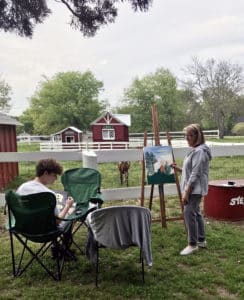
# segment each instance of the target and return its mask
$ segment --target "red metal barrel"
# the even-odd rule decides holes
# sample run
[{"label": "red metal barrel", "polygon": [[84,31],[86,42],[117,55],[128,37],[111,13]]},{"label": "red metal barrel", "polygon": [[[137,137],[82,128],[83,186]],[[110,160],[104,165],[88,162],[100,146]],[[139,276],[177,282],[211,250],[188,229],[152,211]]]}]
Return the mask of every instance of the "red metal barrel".
[{"label": "red metal barrel", "polygon": [[244,180],[238,180],[233,179],[229,180],[217,180],[209,182],[209,188],[208,195],[204,197],[204,212],[205,216],[219,220],[223,220],[234,221],[244,220]]}]

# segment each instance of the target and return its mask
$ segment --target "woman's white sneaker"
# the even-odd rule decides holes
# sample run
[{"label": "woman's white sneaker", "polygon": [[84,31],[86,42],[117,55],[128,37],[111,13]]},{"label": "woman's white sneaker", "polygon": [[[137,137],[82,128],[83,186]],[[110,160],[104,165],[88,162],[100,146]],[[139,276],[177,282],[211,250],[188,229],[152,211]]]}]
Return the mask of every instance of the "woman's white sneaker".
[{"label": "woman's white sneaker", "polygon": [[188,245],[187,247],[183,249],[180,253],[180,255],[188,255],[198,250],[198,246],[194,246]]}]

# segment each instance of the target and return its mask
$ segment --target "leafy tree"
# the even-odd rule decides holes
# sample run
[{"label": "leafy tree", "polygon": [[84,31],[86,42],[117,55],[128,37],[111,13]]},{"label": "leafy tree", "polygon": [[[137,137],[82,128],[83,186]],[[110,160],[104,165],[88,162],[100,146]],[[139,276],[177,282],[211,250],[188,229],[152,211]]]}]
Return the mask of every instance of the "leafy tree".
[{"label": "leafy tree", "polygon": [[244,117],[244,95],[241,95],[239,98],[239,100],[237,104],[237,112],[236,116],[237,118],[240,117]]},{"label": "leafy tree", "polygon": [[19,119],[25,124],[33,122],[33,133],[38,134],[51,134],[69,126],[74,126],[82,130],[87,130],[91,122],[95,120],[101,113],[105,107],[105,103],[99,102],[98,99],[99,92],[103,86],[103,82],[96,80],[90,70],[84,73],[76,72],[64,72],[56,74],[52,79],[47,79],[41,82],[35,94],[30,100],[30,107]]},{"label": "leafy tree", "polygon": [[220,134],[220,138],[223,138],[228,127],[231,127],[230,120],[237,113],[239,100],[240,100],[239,94],[242,90],[243,86],[243,80],[242,67],[237,64],[233,64],[227,61],[217,61],[213,59],[209,59],[204,63],[200,62],[197,58],[193,58],[192,64],[188,65],[185,69],[186,74],[188,77],[187,81],[185,82],[186,86],[191,87],[198,96],[198,98],[201,103],[202,107],[205,111],[205,119],[213,123],[219,130]]},{"label": "leafy tree", "polygon": [[30,111],[28,108],[27,110],[22,113],[22,114],[18,119],[23,125],[24,126],[19,126],[16,128],[17,134],[19,134],[23,132],[30,134],[33,134],[34,132],[34,121],[31,115],[30,116]]},{"label": "leafy tree", "polygon": [[[130,2],[133,10],[136,11],[147,11],[153,0],[103,0],[105,1],[97,0],[55,0],[65,7],[71,14],[70,26],[74,28],[80,30],[84,36],[94,36],[99,28],[103,25],[106,25],[114,21],[117,15],[117,9],[116,4],[119,2]],[[46,0],[0,0],[0,28],[6,32],[15,32],[21,36],[32,37],[34,28],[36,24],[43,23],[44,21],[52,12],[48,6]]]},{"label": "leafy tree", "polygon": [[232,132],[234,135],[243,136],[244,136],[244,122],[242,122],[235,124],[236,125],[232,128]]},{"label": "leafy tree", "polygon": [[180,118],[178,121],[179,128],[180,130],[184,127],[190,123],[201,123],[200,120],[203,120],[203,109],[201,104],[198,100],[197,96],[192,89],[186,88],[188,89],[183,89],[178,91],[179,103],[180,101],[181,109]]},{"label": "leafy tree", "polygon": [[178,120],[180,117],[181,106],[177,89],[176,79],[167,69],[160,68],[154,73],[147,75],[141,79],[137,78],[133,81],[130,87],[125,90],[122,105],[118,110],[122,112],[130,111],[132,118],[132,124],[131,131],[134,132],[152,131],[152,117],[151,108],[153,103],[157,105],[159,125],[160,131],[169,130],[174,130],[178,128]]},{"label": "leafy tree", "polygon": [[4,80],[0,80],[0,111],[8,112],[9,111],[11,107],[10,103],[11,99],[10,95],[12,90],[11,88]]}]

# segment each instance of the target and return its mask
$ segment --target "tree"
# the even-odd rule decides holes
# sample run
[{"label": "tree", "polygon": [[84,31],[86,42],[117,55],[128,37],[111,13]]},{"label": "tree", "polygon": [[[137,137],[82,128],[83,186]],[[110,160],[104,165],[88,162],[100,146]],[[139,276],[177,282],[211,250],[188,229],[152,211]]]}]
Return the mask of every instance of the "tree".
[{"label": "tree", "polygon": [[185,68],[185,72],[189,79],[185,83],[185,85],[192,88],[198,96],[198,98],[205,112],[205,118],[208,122],[212,122],[219,130],[220,134],[220,138],[223,138],[226,130],[229,122],[233,115],[237,113],[239,99],[240,99],[239,95],[243,87],[243,80],[242,67],[237,64],[233,64],[224,60],[217,61],[214,59],[209,59],[204,63],[200,62],[198,58],[193,58],[193,62]]},{"label": "tree", "polygon": [[8,112],[9,111],[11,107],[10,103],[11,99],[10,95],[12,90],[11,88],[4,80],[0,80],[0,111]]},{"label": "tree", "polygon": [[[130,2],[133,10],[136,11],[147,11],[153,0],[74,0],[55,0],[65,7],[71,14],[70,26],[74,28],[80,30],[84,36],[94,36],[99,28],[103,25],[114,22],[117,15],[117,9],[116,4],[119,2]],[[51,14],[51,11],[47,4],[47,0],[0,0],[0,28],[6,32],[14,32],[21,36],[32,37],[34,28],[36,24],[43,23],[46,18]]]},{"label": "tree", "polygon": [[167,130],[174,130],[178,128],[178,121],[180,117],[181,106],[178,95],[176,79],[168,70],[161,68],[154,73],[147,75],[141,79],[137,78],[133,81],[130,87],[125,90],[123,104],[119,109],[120,112],[131,111],[132,121],[131,131],[134,132],[152,131],[152,116],[151,109],[152,105],[156,103],[159,117],[159,126],[161,131]]},{"label": "tree", "polygon": [[50,134],[70,126],[76,127],[82,130],[87,130],[89,127],[91,122],[101,114],[105,108],[105,103],[99,102],[98,99],[99,92],[103,86],[103,82],[96,80],[90,70],[84,73],[76,72],[64,72],[56,74],[53,78],[42,81],[37,90],[30,100],[30,108],[24,112],[20,119],[24,124],[33,124],[33,134]]},{"label": "tree", "polygon": [[190,123],[200,123],[200,121],[198,121],[203,119],[203,110],[201,104],[198,100],[197,96],[192,89],[182,89],[178,91],[179,102],[181,106],[181,111],[180,115],[181,115],[180,119],[178,119],[179,128],[180,130],[184,127]]},{"label": "tree", "polygon": [[19,134],[23,132],[30,134],[33,134],[34,130],[34,126],[33,121],[34,123],[32,116],[30,115],[30,111],[28,108],[27,110],[22,113],[22,114],[18,119],[23,125],[24,126],[19,126],[16,128],[17,134]]}]

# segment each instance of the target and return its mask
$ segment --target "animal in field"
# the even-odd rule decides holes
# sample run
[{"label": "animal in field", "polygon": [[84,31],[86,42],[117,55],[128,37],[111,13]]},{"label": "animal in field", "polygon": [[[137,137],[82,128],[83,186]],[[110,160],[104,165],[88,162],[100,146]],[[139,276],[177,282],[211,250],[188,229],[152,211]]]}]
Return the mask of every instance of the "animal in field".
[{"label": "animal in field", "polygon": [[120,182],[122,186],[125,181],[127,188],[129,184],[128,180],[129,174],[130,162],[128,161],[121,161],[118,163],[118,167],[120,175]]}]

